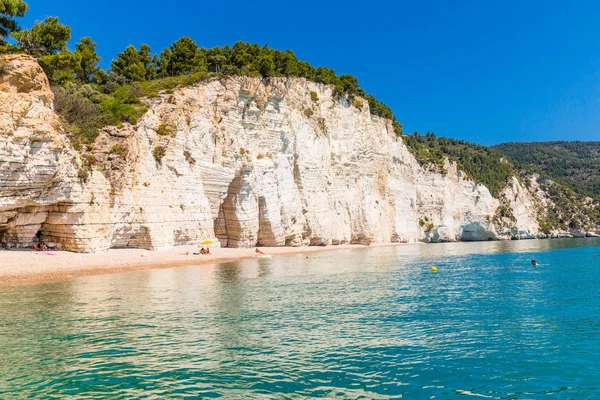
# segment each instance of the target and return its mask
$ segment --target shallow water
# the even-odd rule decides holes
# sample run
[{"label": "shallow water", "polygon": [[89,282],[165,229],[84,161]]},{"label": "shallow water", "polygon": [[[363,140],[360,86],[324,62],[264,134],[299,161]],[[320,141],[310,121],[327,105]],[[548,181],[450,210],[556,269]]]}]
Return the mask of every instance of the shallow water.
[{"label": "shallow water", "polygon": [[[81,398],[130,398],[185,397],[270,398],[309,397],[445,399],[474,395],[490,398],[594,398],[600,394],[600,287],[600,239],[568,239],[556,240],[439,244],[345,250],[244,261],[214,265],[140,271],[82,278],[63,282],[0,288],[0,398],[74,397]],[[529,263],[535,257],[542,266],[534,268]],[[437,265],[438,273],[430,272],[431,265]]]}]

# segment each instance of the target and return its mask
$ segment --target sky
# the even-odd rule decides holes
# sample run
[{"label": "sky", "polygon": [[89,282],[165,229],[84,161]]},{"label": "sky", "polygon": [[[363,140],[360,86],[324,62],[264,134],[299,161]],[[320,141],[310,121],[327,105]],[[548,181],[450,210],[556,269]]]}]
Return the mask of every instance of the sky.
[{"label": "sky", "polygon": [[147,43],[157,53],[182,36],[189,35],[202,47],[220,46],[242,40],[284,50],[290,48],[300,60],[332,68],[339,74],[348,73],[356,76],[365,90],[391,107],[407,132],[428,132],[487,145],[511,141],[600,140],[600,1],[476,1],[466,0],[444,1],[289,1],[179,1],[105,0],[98,2],[55,0],[28,0],[30,11],[19,23],[26,28],[47,16],[59,16],[61,22],[73,27],[71,49],[82,36],[90,36],[95,42],[104,67],[109,67],[112,59],[129,44]]}]

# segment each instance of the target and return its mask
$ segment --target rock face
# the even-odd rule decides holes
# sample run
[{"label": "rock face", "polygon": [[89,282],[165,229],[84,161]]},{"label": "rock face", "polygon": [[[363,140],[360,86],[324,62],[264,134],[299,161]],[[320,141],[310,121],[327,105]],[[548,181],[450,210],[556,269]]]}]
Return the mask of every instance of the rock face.
[{"label": "rock face", "polygon": [[[235,77],[208,81],[148,100],[149,110],[136,126],[108,127],[84,156],[72,150],[51,105],[53,97],[44,74],[34,60],[24,56],[8,56],[9,71],[0,76],[0,243],[15,246],[29,245],[36,234],[73,251],[96,251],[114,247],[139,247],[151,249],[194,243],[203,238],[217,240],[224,246],[287,246],[353,243],[477,240],[535,236],[539,232],[532,198],[516,179],[506,188],[503,199],[494,199],[487,188],[465,178],[455,165],[447,162],[445,175],[422,168],[393,132],[391,121],[371,116],[365,100],[360,107],[332,97],[332,88],[300,79]],[[97,160],[88,178],[82,172],[85,157]],[[499,209],[508,202],[514,211],[511,218],[496,215]],[[127,152],[109,152],[116,144]],[[311,92],[316,92],[318,100],[311,99]]]}]

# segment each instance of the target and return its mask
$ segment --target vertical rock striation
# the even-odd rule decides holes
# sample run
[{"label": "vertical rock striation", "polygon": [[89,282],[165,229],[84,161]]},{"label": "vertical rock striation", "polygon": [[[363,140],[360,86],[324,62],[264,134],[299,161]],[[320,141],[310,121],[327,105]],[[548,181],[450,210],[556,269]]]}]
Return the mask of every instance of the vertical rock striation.
[{"label": "vertical rock striation", "polygon": [[[10,71],[0,77],[0,242],[7,245],[26,246],[38,232],[46,239],[75,251],[95,251],[115,247],[139,247],[153,249],[192,243],[204,238],[218,239],[223,246],[287,246],[387,242],[482,240],[536,235],[538,228],[530,194],[515,180],[505,190],[504,199],[493,199],[488,189],[465,178],[453,163],[447,163],[445,176],[421,167],[394,133],[390,121],[370,115],[366,101],[360,109],[344,100],[334,99],[331,88],[301,79],[236,77],[215,79],[148,100],[149,110],[136,126],[108,127],[101,133],[90,152],[97,161],[88,179],[81,179],[82,157],[72,149],[52,108],[52,95],[44,74],[34,60],[24,56],[9,56]],[[498,209],[508,201],[515,212],[512,218],[497,216]],[[118,143],[127,153],[111,155],[110,148]],[[312,101],[310,91],[318,93],[318,101]]]}]

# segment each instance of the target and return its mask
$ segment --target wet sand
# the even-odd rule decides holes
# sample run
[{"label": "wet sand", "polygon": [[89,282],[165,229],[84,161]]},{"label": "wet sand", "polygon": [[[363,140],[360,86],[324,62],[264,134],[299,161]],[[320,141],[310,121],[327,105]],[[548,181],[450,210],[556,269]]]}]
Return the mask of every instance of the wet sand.
[{"label": "wet sand", "polygon": [[[262,255],[255,252],[255,248],[211,248],[211,255],[194,255],[198,250],[198,246],[179,246],[167,250],[155,251],[136,249],[113,249],[103,252],[85,254],[62,251],[37,252],[29,250],[0,251],[0,285],[22,284],[69,279],[82,276],[129,271],[140,269],[175,267],[179,266],[208,264],[252,258],[256,258]],[[351,245],[296,247],[260,247],[260,250],[269,255],[275,256],[288,254],[363,248],[379,246],[394,246],[403,244],[382,244],[369,246],[357,245]]]}]

